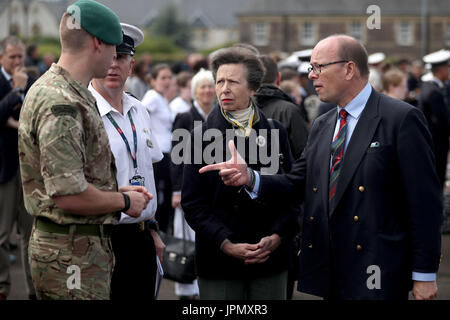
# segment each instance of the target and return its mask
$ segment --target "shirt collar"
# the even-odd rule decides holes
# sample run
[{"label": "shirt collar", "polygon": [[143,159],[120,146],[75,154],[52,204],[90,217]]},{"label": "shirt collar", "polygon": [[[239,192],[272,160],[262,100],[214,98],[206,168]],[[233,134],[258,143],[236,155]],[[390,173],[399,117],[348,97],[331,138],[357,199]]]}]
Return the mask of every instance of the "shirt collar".
[{"label": "shirt collar", "polygon": [[193,103],[193,105],[198,112],[203,118],[205,121],[207,117],[205,113],[198,104],[197,100],[194,100]]},{"label": "shirt collar", "polygon": [[8,73],[6,71],[2,65],[1,70],[1,71],[7,81],[10,81],[12,79],[12,75],[11,75]]},{"label": "shirt collar", "polygon": [[[360,116],[365,107],[366,104],[370,96],[372,91],[372,87],[368,82],[366,85],[360,92],[357,96],[346,105],[345,110],[350,116],[358,120]],[[338,108],[337,112],[339,113],[343,108],[342,108],[338,106]]]},{"label": "shirt collar", "polygon": [[444,88],[444,86],[443,82],[439,79],[435,77],[433,77],[433,81],[440,87],[438,88],[442,88],[440,89]]},{"label": "shirt collar", "polygon": [[[91,81],[88,88],[89,90],[95,98],[97,102],[97,107],[99,111],[101,117],[102,117],[109,113],[113,112],[120,113],[113,107],[112,107],[108,101],[92,86],[92,82]],[[136,109],[136,107],[132,100],[125,92],[123,92],[122,99],[124,111],[124,115],[126,115],[129,111],[132,108]]]}]

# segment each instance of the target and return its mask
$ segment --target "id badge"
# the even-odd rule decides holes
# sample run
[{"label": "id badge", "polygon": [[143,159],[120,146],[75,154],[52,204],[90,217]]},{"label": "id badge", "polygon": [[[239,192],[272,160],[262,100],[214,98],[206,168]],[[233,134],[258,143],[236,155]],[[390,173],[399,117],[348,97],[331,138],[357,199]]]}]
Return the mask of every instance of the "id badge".
[{"label": "id badge", "polygon": [[145,178],[139,175],[135,175],[129,180],[130,184],[130,185],[139,186],[145,186]]}]

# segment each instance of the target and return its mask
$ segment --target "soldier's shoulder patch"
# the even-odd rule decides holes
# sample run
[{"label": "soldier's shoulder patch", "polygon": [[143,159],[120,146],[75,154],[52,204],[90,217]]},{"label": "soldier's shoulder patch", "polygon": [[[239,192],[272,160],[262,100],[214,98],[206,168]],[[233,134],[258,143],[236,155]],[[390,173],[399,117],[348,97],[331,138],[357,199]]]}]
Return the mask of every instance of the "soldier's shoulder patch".
[{"label": "soldier's shoulder patch", "polygon": [[61,105],[55,105],[51,107],[51,110],[54,116],[58,117],[59,116],[66,116],[66,115],[76,118],[78,111],[75,106],[69,105],[59,104]]}]

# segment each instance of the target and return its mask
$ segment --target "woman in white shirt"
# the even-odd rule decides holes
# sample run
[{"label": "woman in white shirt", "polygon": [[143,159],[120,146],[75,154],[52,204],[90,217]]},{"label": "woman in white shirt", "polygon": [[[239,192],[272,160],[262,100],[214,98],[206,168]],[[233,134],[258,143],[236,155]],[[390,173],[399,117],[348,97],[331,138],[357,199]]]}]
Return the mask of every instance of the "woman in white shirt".
[{"label": "woman in white shirt", "polygon": [[156,219],[159,223],[161,231],[167,232],[168,226],[173,214],[173,210],[171,204],[170,162],[171,139],[174,116],[169,106],[168,100],[164,97],[170,88],[173,76],[169,65],[165,64],[157,64],[152,68],[151,75],[151,85],[153,89],[147,91],[142,100],[142,102],[150,116],[151,126],[152,132],[164,156],[160,162],[154,164],[154,170],[155,180],[158,198],[158,208],[156,212]]},{"label": "woman in white shirt", "polygon": [[186,71],[182,71],[177,75],[176,82],[178,89],[179,94],[176,98],[171,101],[169,105],[175,117],[179,113],[181,113],[189,111],[192,105],[191,82],[193,75],[192,73]]}]

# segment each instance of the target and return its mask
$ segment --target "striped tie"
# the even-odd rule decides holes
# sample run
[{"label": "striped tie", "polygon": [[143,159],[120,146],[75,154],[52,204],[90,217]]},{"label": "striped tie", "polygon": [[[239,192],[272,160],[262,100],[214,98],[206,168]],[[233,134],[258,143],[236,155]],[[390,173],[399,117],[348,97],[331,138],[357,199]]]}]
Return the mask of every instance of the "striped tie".
[{"label": "striped tie", "polygon": [[335,195],[337,186],[338,179],[342,163],[342,159],[344,154],[344,150],[346,134],[347,130],[347,122],[346,120],[347,116],[347,112],[342,108],[339,113],[340,123],[339,130],[332,143],[331,147],[332,163],[330,171],[329,188],[329,203],[331,208],[332,201]]}]

